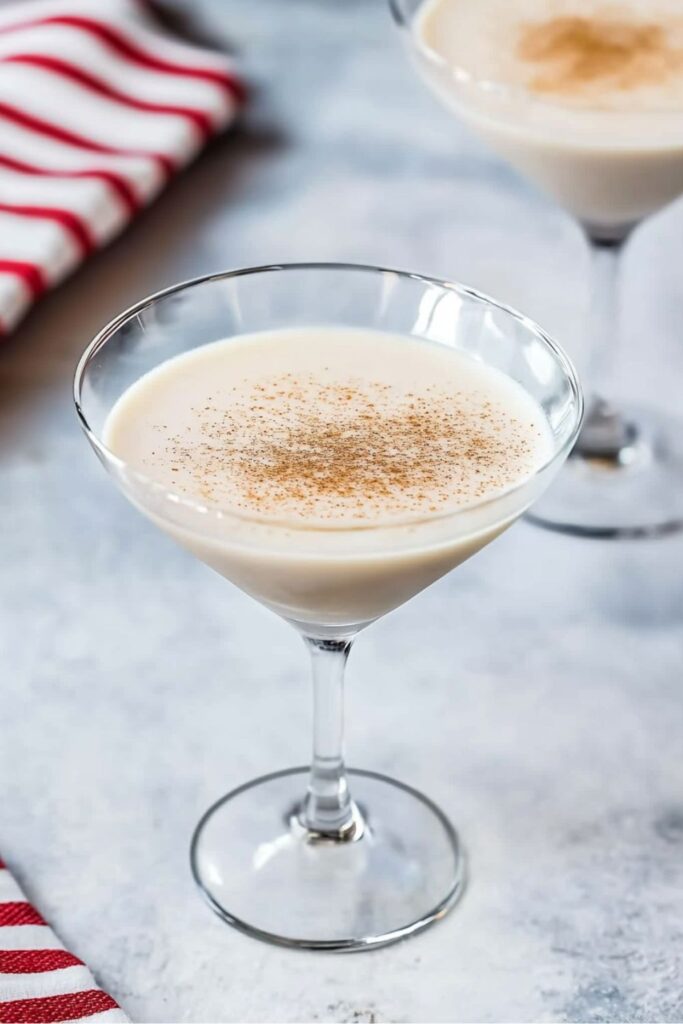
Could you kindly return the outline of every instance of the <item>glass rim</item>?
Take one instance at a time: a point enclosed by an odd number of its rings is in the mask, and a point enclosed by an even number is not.
[[[89,342],[78,361],[74,375],[72,396],[80,424],[88,441],[104,463],[124,473],[151,492],[172,503],[220,520],[229,519],[296,532],[355,533],[390,529],[457,518],[475,510],[491,507],[523,489],[571,451],[580,430],[584,415],[584,398],[576,369],[562,347],[533,320],[515,309],[467,285],[408,271],[360,263],[303,261],[274,263],[211,273],[182,281],[146,296],[111,319]],[[575,414],[573,426],[561,446],[554,445],[551,455],[527,477],[489,497],[452,509],[425,514],[388,517],[367,523],[353,522],[299,521],[295,519],[246,512],[211,502],[201,502],[178,492],[137,469],[110,449],[91,426],[83,409],[82,392],[86,372],[92,360],[122,327],[141,313],[168,297],[204,284],[263,274],[307,270],[375,274],[391,274],[402,280],[413,280],[498,309],[525,327],[547,347],[560,365],[571,390]]]
[[[476,90],[486,95],[495,96],[504,99],[522,98],[528,104],[551,111],[558,110],[608,119],[627,116],[647,117],[657,115],[674,118],[683,111],[681,107],[669,108],[653,106],[638,112],[628,109],[612,109],[596,106],[566,104],[546,98],[523,86],[512,85],[495,79],[476,75],[461,65],[447,60],[431,47],[421,41],[417,42],[411,29],[411,19],[403,9],[404,0],[387,0],[392,17],[400,29],[404,30],[409,37],[412,48],[425,57],[440,70],[449,72],[459,84]],[[421,6],[428,1],[422,0]]]

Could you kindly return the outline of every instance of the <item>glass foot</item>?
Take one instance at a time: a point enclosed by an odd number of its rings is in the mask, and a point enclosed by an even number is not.
[[[650,409],[620,409],[617,417],[604,403],[593,415],[589,414],[576,446],[560,475],[546,494],[526,517],[530,522],[555,531],[577,536],[608,539],[635,539],[670,535],[683,529],[683,423]]]
[[[300,824],[299,812],[306,790],[309,768],[297,768],[262,777],[229,793],[207,811],[195,831],[190,852],[193,875],[214,911],[231,925],[260,939],[290,947],[323,950],[361,950],[391,943],[421,930],[443,917],[462,894],[464,882],[464,859],[456,833],[445,815],[429,799],[403,784],[371,772],[349,770],[351,789],[364,824],[343,841],[310,835]]]

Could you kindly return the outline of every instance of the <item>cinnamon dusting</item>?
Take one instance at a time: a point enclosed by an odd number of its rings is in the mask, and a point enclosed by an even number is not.
[[[193,411],[193,426],[179,435],[163,438],[166,465],[182,477],[174,479],[174,487],[208,500],[267,515],[292,514],[300,518],[355,519],[411,512],[420,514],[458,506],[491,495],[524,478],[535,468],[537,427],[521,422],[484,392],[447,392],[432,385],[398,395],[390,385],[372,381],[324,382],[314,376],[286,374],[234,388],[227,398],[209,399]]]
[[[608,89],[627,90],[660,84],[672,75],[683,70],[683,51],[673,46],[664,25],[609,17],[558,16],[550,20],[528,23],[523,28],[518,41],[517,54],[523,61],[536,65],[537,70],[530,84],[533,89],[541,93],[568,94]]]

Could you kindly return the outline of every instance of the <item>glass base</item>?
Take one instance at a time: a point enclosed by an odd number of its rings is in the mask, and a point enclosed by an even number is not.
[[[618,411],[624,443],[602,452],[582,444],[583,433],[560,475],[546,494],[526,517],[531,523],[562,533],[584,537],[608,539],[636,539],[670,535],[683,529],[683,423],[651,409],[632,408]]]
[[[195,832],[191,849],[191,866],[196,881],[214,911],[228,923],[254,937],[290,947],[334,951],[355,951],[388,944],[422,930],[443,917],[459,898],[464,888],[464,857],[452,825],[438,807],[420,793],[400,783],[371,772],[349,770],[350,787],[364,825],[344,841],[312,835],[300,825],[299,812],[306,790],[309,768],[295,768],[260,778],[229,793],[206,811]]]

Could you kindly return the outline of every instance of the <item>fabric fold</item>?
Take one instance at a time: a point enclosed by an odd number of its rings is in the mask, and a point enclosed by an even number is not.
[[[243,86],[230,57],[174,39],[157,23],[146,0],[33,0],[0,8],[0,334],[9,332],[44,291],[62,281],[93,251],[107,243],[126,226],[134,215],[157,196],[171,176],[193,160],[211,137],[225,129],[234,119],[243,100]]]
[[[124,1022],[128,1019],[113,998],[98,987],[90,971],[77,956],[67,951],[36,909],[30,904],[4,864],[0,860],[0,1024],[37,1024],[60,1021],[93,1021]]]

